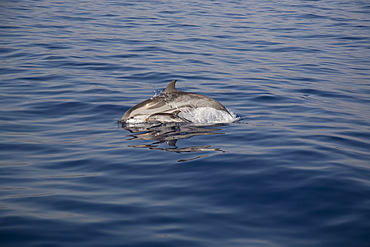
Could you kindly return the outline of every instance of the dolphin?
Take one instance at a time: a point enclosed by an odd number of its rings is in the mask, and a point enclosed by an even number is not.
[[[168,85],[164,91],[159,95],[146,100],[136,105],[125,112],[120,121],[124,123],[132,119],[140,119],[146,122],[176,123],[178,122],[183,123],[192,122],[178,115],[183,112],[188,112],[194,109],[204,107],[208,107],[225,112],[231,116],[228,110],[219,102],[209,97],[200,94],[183,92],[177,90],[175,86],[177,80],[173,80]]]

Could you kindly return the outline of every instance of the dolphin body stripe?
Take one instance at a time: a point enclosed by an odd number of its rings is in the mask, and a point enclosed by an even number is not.
[[[146,122],[160,122],[164,123],[173,122],[191,122],[186,119],[178,116],[179,113],[186,112],[199,107],[209,107],[229,113],[227,109],[219,102],[209,97],[195,93],[190,93],[178,91],[175,86],[177,80],[173,80],[168,85],[164,91],[159,95],[146,100],[136,105],[125,112],[120,121],[121,122],[125,122],[136,117],[144,118]]]

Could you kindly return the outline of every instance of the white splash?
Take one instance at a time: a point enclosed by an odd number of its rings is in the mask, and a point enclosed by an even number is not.
[[[179,113],[179,116],[188,120],[195,124],[204,125],[208,125],[220,123],[229,123],[239,120],[233,112],[228,113],[224,111],[215,109],[210,107],[198,107],[200,108],[195,108],[188,111],[183,111]]]

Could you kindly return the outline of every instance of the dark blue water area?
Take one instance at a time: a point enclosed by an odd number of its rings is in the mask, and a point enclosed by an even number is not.
[[[290,247],[303,246],[370,246],[370,5],[368,1],[283,1],[119,1],[115,0],[95,1],[27,1],[1,1],[0,6],[0,134],[0,246],[190,246],[194,247],[217,246]],[[218,100],[241,119],[237,122],[204,126],[171,124],[146,128],[128,128],[117,123],[125,111],[138,103],[159,93],[174,79],[178,79],[177,86],[182,91],[199,93]]]

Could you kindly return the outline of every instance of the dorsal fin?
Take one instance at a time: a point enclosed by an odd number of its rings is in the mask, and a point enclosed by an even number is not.
[[[175,84],[177,81],[178,80],[174,80],[170,82],[163,93],[172,93],[177,92],[177,89],[175,88]]]

